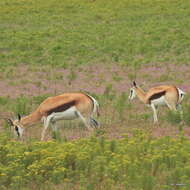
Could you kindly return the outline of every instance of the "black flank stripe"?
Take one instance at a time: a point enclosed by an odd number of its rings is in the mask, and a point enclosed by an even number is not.
[[[47,114],[50,115],[51,113],[62,112],[68,109],[73,106],[74,106],[76,101],[72,101],[67,103],[54,108],[48,111]]]
[[[159,99],[160,97],[165,95],[166,91],[162,91],[164,92],[160,92],[152,95],[149,99],[149,104],[150,104],[152,100]]]

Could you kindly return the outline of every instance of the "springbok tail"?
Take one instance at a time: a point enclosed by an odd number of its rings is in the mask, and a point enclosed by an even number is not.
[[[185,92],[178,88],[177,87],[179,95],[178,103],[181,103],[183,99],[185,94],[187,94]]]
[[[94,105],[93,110],[93,114],[95,114],[96,113],[98,117],[100,116],[99,105],[97,101],[92,97],[91,97],[93,101]]]
[[[99,105],[99,104],[96,99],[92,97],[92,96],[85,92],[85,96],[86,94],[93,102],[93,112],[91,113],[96,114],[97,114],[98,118],[100,116]]]

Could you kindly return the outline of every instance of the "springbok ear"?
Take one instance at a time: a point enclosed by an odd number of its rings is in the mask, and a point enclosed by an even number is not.
[[[133,82],[134,87],[138,86],[137,85],[135,81],[133,81]]]
[[[19,113],[18,115],[18,119],[20,122],[21,118],[21,115]]]
[[[6,119],[8,123],[10,126],[14,126],[12,119],[8,119],[10,118]]]

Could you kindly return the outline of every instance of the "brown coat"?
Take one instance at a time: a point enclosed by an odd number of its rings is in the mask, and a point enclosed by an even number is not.
[[[52,97],[50,97],[43,101],[38,108],[38,109],[41,114],[46,116],[54,110],[56,111],[56,108],[61,111],[61,108],[63,111],[74,105],[81,113],[86,114],[91,113],[93,110],[93,101],[86,95],[82,93],[64,93],[64,94]]]
[[[179,97],[178,91],[176,87],[172,85],[161,85],[161,86],[150,88],[146,94],[145,99],[146,103],[149,104],[150,104],[151,100],[158,98],[163,95],[165,96],[166,100],[171,101],[177,104]]]
[[[68,109],[73,106],[75,106],[80,113],[84,116],[88,116],[92,114],[94,106],[95,106],[92,99],[88,95],[81,93],[65,93],[57,96],[51,97],[50,97],[44,100],[39,106],[36,110],[29,115],[22,118],[21,117],[21,121],[20,121],[23,126],[30,125],[31,125],[41,120],[43,116],[47,117],[49,115],[54,112],[58,112],[67,110]]]

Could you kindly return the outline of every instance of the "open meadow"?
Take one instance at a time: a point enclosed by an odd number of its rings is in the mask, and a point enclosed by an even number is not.
[[[27,190],[32,189],[57,190],[190,190],[190,61],[190,1],[184,0],[31,0],[0,0],[0,7],[0,162],[0,190]],[[45,98],[67,92],[76,92],[78,91],[86,91],[98,100],[100,107],[100,117],[96,118],[100,123],[101,127],[93,131],[88,131],[80,121],[59,121],[59,133],[56,137],[49,128],[44,142],[40,142],[40,136],[42,129],[42,123],[27,128],[22,142],[14,136],[12,129],[3,118],[15,118],[17,114],[26,115],[34,111]],[[183,111],[183,118],[177,113],[173,113],[163,106],[159,110],[159,124],[153,124],[152,110],[136,99],[132,101],[128,100],[129,90],[134,79],[145,91],[154,86],[162,84],[170,84],[175,85],[187,93],[182,103]]]

